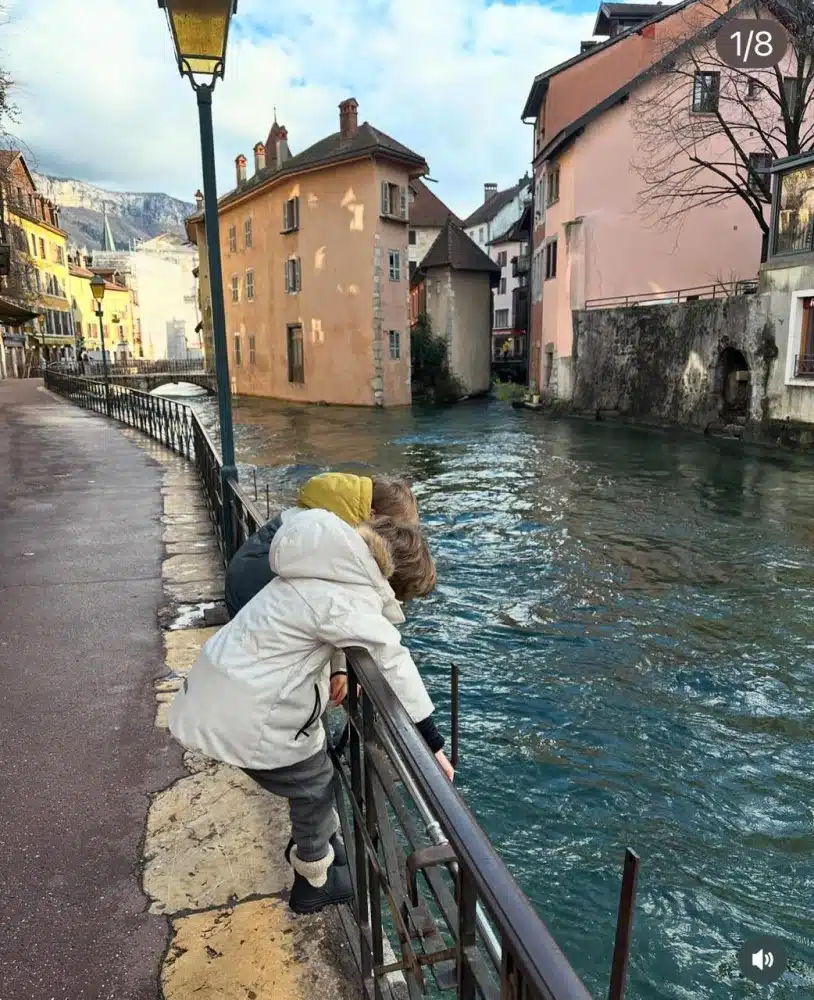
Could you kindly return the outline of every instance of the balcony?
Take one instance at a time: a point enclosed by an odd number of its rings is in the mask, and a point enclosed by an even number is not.
[[[814,355],[806,354],[795,356],[795,365],[794,367],[795,377],[802,378],[809,378],[814,379]]]
[[[529,254],[522,254],[512,258],[512,277],[518,277],[527,274],[529,270]]]

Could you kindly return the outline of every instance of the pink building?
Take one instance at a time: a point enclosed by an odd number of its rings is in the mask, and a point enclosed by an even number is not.
[[[670,292],[756,277],[761,258],[761,232],[748,205],[738,196],[718,204],[695,208],[668,222],[643,213],[641,202],[645,183],[635,167],[641,160],[641,106],[663,86],[665,78],[652,70],[669,56],[692,60],[699,71],[686,76],[686,111],[713,115],[711,97],[717,105],[721,73],[708,73],[695,41],[727,9],[726,0],[687,0],[674,6],[603,3],[594,32],[610,36],[603,42],[584,42],[581,54],[539,75],[533,83],[522,117],[534,123],[534,183],[529,384],[532,392],[564,399],[570,398],[572,366],[572,312],[594,302],[632,296],[670,300]],[[744,4],[729,5],[732,17],[755,16]],[[706,147],[711,159],[732,157],[731,149]],[[767,155],[756,137],[753,155],[762,166]],[[714,93],[702,89],[713,77]]]

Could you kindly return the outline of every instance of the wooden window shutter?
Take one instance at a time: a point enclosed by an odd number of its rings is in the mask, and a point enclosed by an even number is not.
[[[400,216],[403,220],[407,218],[407,190],[406,186],[401,186],[399,190],[400,192]]]
[[[284,260],[285,284],[285,290],[287,294],[291,291],[290,282],[290,263],[287,259],[285,262]]]
[[[295,290],[298,291],[301,289],[301,258],[297,257],[295,260]]]
[[[288,223],[288,203],[287,201],[283,203],[283,211],[282,228],[284,232],[289,228]]]
[[[389,184],[385,181],[381,181],[381,213],[385,215],[390,214],[389,195]]]
[[[296,196],[293,201],[293,228],[298,229],[299,227],[299,205],[300,201],[299,196]]]

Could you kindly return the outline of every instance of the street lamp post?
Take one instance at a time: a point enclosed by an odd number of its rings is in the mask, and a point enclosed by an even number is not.
[[[237,8],[237,0],[158,0],[158,6],[166,11],[180,74],[189,78],[197,97],[199,116],[204,198],[204,212],[209,271],[221,443],[224,540],[227,550],[227,558],[231,556],[234,543],[232,507],[229,482],[237,479],[235,459],[220,245],[212,116],[212,94],[218,77],[223,78],[226,51],[230,21]]]
[[[99,323],[104,377],[105,406],[107,415],[111,416],[110,385],[104,335],[103,312],[103,300],[105,292],[105,280],[100,274],[94,274],[90,281],[91,292],[96,303],[96,314]]]

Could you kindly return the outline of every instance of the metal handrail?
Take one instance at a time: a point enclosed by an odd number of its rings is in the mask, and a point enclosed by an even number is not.
[[[346,650],[349,665],[348,690],[353,692],[355,680],[361,683],[364,698],[369,698],[396,754],[412,777],[429,812],[438,822],[455,853],[460,875],[472,883],[478,898],[493,917],[503,936],[504,946],[514,957],[529,995],[552,1000],[591,1000],[590,995],[455,788],[443,774],[395,693],[368,653],[362,649]],[[463,954],[458,960],[469,961]]]
[[[706,285],[687,288],[600,298],[586,300],[584,310],[617,308],[640,305],[672,304],[703,299],[725,298],[756,293],[758,289],[758,279],[744,279],[729,283],[717,282]]]
[[[388,977],[398,969],[404,974],[412,999],[426,992],[423,969],[430,968],[436,980],[462,1000],[522,997],[526,1000],[590,1000],[588,992],[453,785],[446,779],[388,682],[366,651],[351,648],[348,652],[349,761],[337,747],[332,749],[337,785],[337,806],[346,840],[356,899],[354,925],[347,928],[356,955],[366,996],[378,1000],[389,993]],[[114,384],[107,399],[103,381],[46,369],[45,386],[74,403],[132,426],[194,462],[225,561],[265,520],[252,498],[235,482],[222,480],[220,451],[191,406]],[[638,858],[627,852],[611,976],[610,1000],[622,1000],[625,986]],[[401,959],[385,965],[386,923],[380,906],[383,894],[398,932]],[[431,845],[422,849],[419,837],[409,835],[410,816],[391,778],[394,770],[408,799],[420,816]],[[388,814],[388,801],[413,852],[399,864],[403,849]],[[455,878],[454,898],[440,876],[439,867]],[[430,896],[419,898],[417,873],[423,872]],[[446,927],[437,928],[428,901],[439,909]],[[347,803],[352,810],[353,830],[347,820]],[[418,955],[413,940],[419,939],[424,953]],[[224,517],[224,503],[231,506],[231,516]]]

